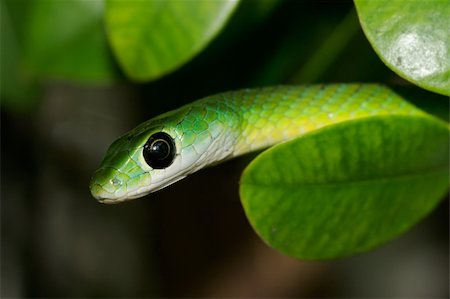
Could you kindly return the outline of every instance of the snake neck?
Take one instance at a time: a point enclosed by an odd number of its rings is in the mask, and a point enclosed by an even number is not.
[[[336,123],[374,116],[378,116],[390,114],[409,115],[419,113],[417,109],[407,103],[394,93],[382,85],[372,84],[334,84],[329,85],[291,86],[279,86],[256,89],[248,89],[220,94],[222,105],[234,121],[227,124],[235,134],[233,141],[232,157],[269,147],[275,144],[287,141],[323,127]]]

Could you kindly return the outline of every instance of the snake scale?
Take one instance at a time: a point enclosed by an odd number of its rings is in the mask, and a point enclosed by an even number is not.
[[[379,115],[395,114],[400,116],[422,113],[382,84],[319,84],[318,85],[278,86],[231,91],[209,96],[146,121],[122,136],[110,146],[99,168],[94,174],[90,183],[91,194],[99,201],[105,203],[116,203],[139,197],[163,188],[179,180],[200,169],[252,151],[259,150],[303,135],[310,132],[332,124]]]

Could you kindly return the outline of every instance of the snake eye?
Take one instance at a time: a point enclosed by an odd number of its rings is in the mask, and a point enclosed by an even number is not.
[[[149,137],[143,148],[143,154],[144,158],[148,165],[154,169],[162,169],[167,167],[171,165],[174,159],[176,151],[175,143],[171,136],[166,133],[162,132],[158,132]]]

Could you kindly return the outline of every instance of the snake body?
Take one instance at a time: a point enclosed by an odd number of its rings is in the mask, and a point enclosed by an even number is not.
[[[91,194],[100,201],[106,203],[115,203],[142,196],[165,187],[204,167],[253,151],[268,147],[300,136],[314,130],[336,123],[374,116],[393,114],[400,115],[413,115],[421,112],[398,96],[388,88],[377,84],[329,84],[325,85],[291,86],[280,86],[241,90],[221,93],[204,98],[146,121],[116,140],[109,148],[99,168],[93,175],[90,185]],[[162,163],[152,163],[153,155]]]

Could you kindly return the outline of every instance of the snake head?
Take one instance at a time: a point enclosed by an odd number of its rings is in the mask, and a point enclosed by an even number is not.
[[[138,186],[144,186],[149,184],[151,180],[151,175],[145,168],[139,153],[142,153],[143,144],[141,145],[142,141],[137,140],[137,136],[133,136],[131,131],[115,141],[108,149],[98,169],[93,175],[90,182],[90,189],[92,196],[102,203],[117,203],[130,198],[134,195],[141,191]],[[143,135],[140,139],[144,138]]]
[[[223,130],[220,123],[208,123],[198,116],[205,115],[208,113],[201,113],[192,106],[172,111],[143,123],[117,140],[109,147],[99,168],[94,174],[90,183],[90,190],[93,197],[103,203],[116,203],[135,198],[140,197],[163,188],[181,179],[214,161],[220,160],[221,157],[211,156],[224,152],[217,149],[224,145],[217,141],[222,138],[217,138]]]
[[[174,180],[170,174],[170,170],[180,153],[178,150],[182,137],[177,132],[173,123],[177,121],[177,118],[170,114],[166,114],[143,123],[129,132],[122,136],[110,145],[98,169],[93,175],[90,182],[90,189],[92,196],[102,203],[117,203],[145,195],[149,193],[160,189],[169,184]]]

